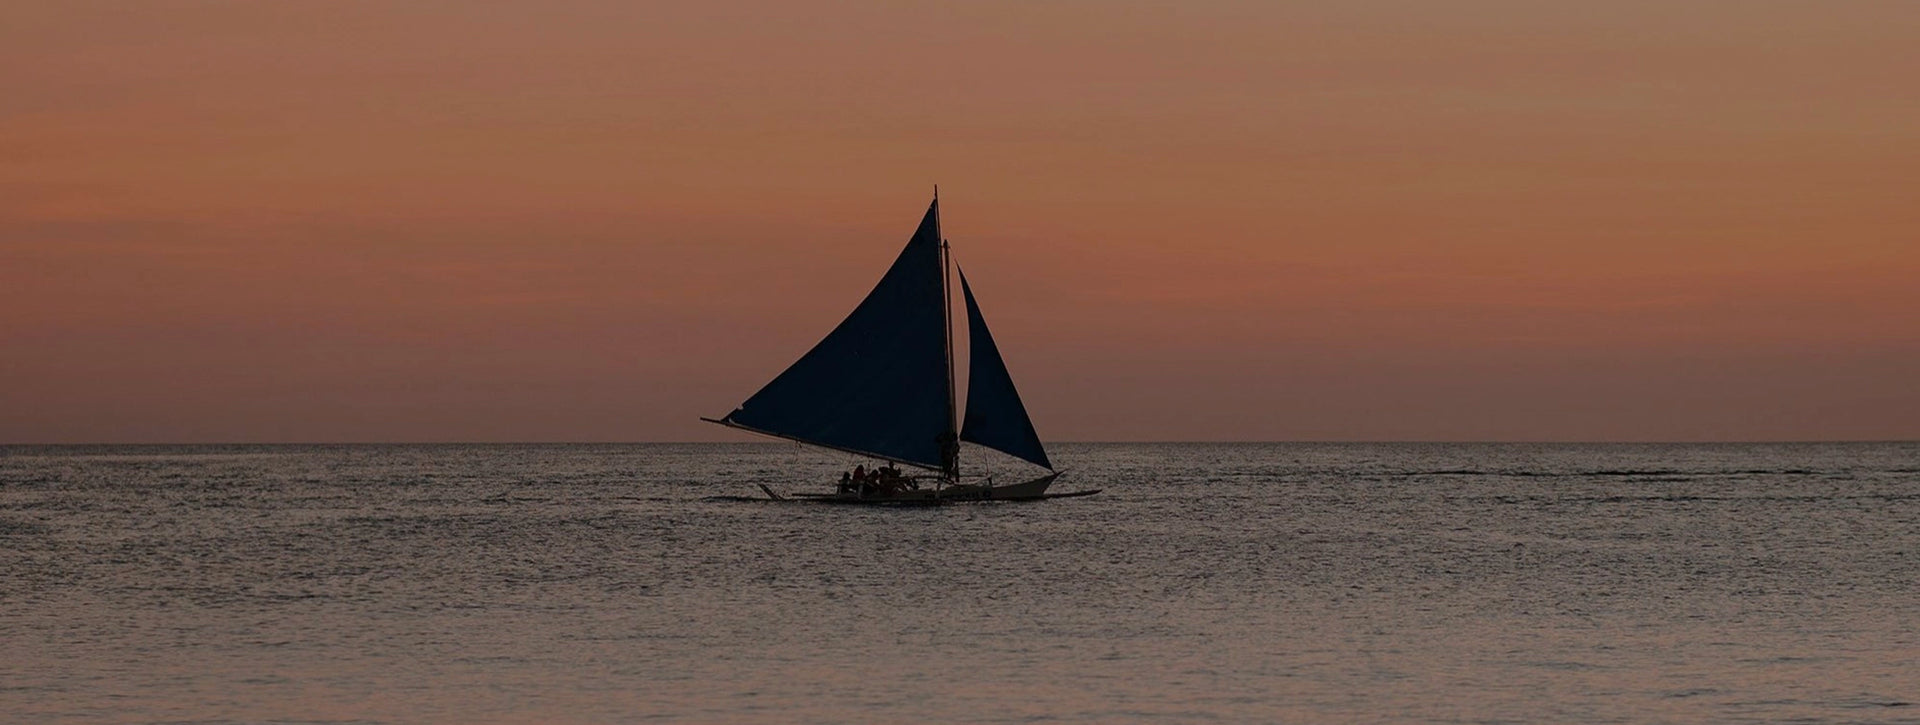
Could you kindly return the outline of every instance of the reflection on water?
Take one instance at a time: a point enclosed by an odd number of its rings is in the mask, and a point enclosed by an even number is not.
[[[1059,445],[1063,490],[1104,487],[1102,496],[1051,502],[886,510],[731,501],[719,497],[827,483],[855,459],[775,445],[103,447],[0,448],[0,636],[0,709],[13,722],[509,722],[1184,721],[1609,722],[1690,721],[1919,722],[1920,446],[1912,445]]]

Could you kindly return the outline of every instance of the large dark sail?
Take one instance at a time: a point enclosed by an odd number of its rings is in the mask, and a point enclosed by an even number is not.
[[[969,344],[969,378],[965,415],[960,434],[961,440],[976,443],[1020,458],[1050,469],[1051,465],[1005,365],[986,325],[963,272],[960,276],[968,316]]]
[[[843,322],[789,368],[719,422],[762,433],[936,469],[943,467],[942,437],[950,434],[954,414],[949,393],[945,280],[936,200],[930,207],[911,240],[879,283]]]

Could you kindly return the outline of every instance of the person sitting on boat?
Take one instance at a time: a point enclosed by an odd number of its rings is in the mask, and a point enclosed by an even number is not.
[[[857,465],[853,471],[851,476],[852,480],[855,484],[865,483],[868,477],[867,472],[864,465]]]
[[[894,492],[910,489],[917,489],[918,485],[913,479],[904,475],[898,467],[888,463],[875,470],[873,474],[873,478],[883,490]]]
[[[837,490],[840,493],[848,493],[854,489],[851,476],[849,472],[843,472]]]

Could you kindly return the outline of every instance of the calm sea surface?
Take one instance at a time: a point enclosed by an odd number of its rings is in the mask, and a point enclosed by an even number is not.
[[[1692,445],[1057,445],[1054,459],[1070,470],[1055,489],[1106,488],[1093,498],[896,510],[736,501],[762,482],[783,490],[820,488],[856,459],[768,445],[0,447],[0,720],[13,723],[1199,722],[1701,722],[1920,723],[1920,444]]]

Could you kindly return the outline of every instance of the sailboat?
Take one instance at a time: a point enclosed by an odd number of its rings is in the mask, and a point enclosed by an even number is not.
[[[963,501],[1016,501],[1091,495],[1099,490],[1050,495],[1047,490],[1060,474],[1046,454],[963,273],[953,265],[948,241],[941,235],[938,191],[910,240],[877,285],[843,321],[803,356],[726,416],[703,421],[822,448],[865,456],[885,463],[876,475],[844,476],[834,492],[781,495],[763,484],[760,488],[770,499],[863,504],[930,505]],[[959,470],[962,441],[1002,452],[1046,470],[1045,474],[1017,483],[997,485],[990,478],[968,482]],[[967,315],[969,381],[964,419],[956,420],[955,359],[950,266],[958,275]],[[894,463],[925,473],[902,475]]]

